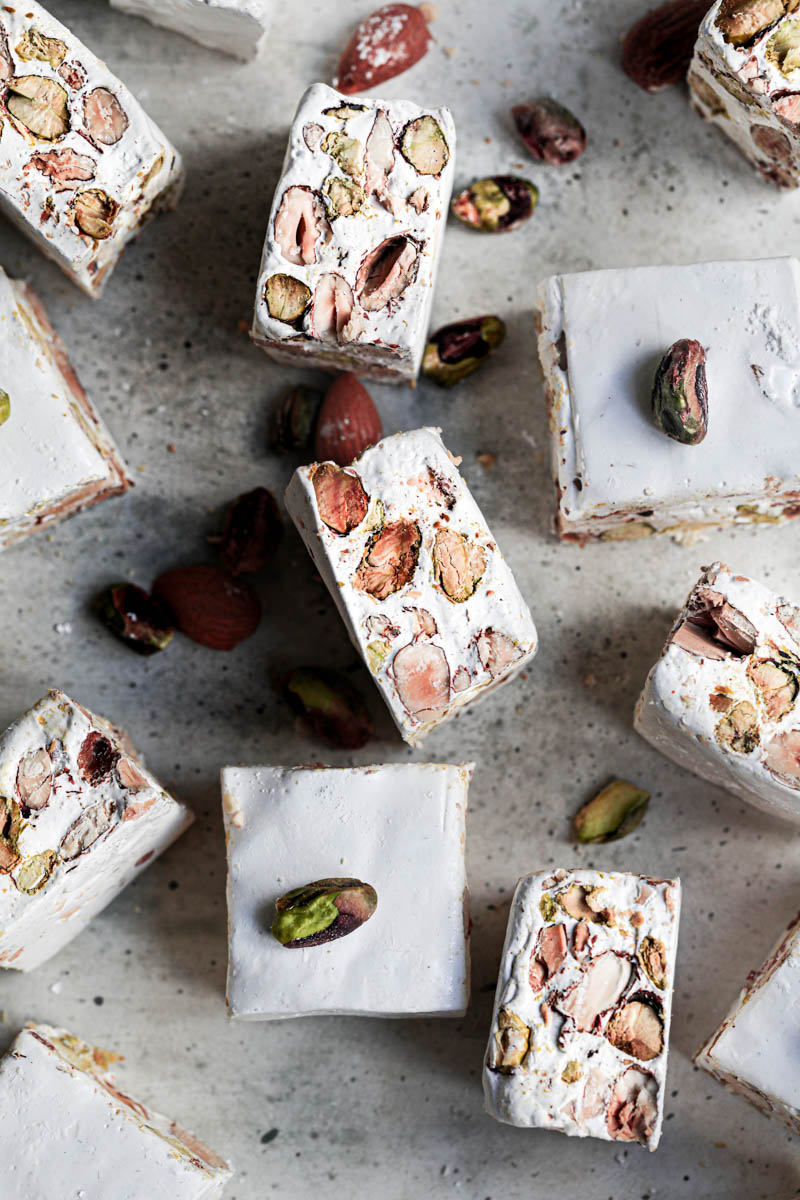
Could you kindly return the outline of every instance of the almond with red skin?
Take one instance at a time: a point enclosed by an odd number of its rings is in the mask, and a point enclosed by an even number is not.
[[[383,433],[381,421],[371,396],[354,374],[347,372],[337,377],[328,390],[320,408],[315,431],[315,456],[318,461],[331,461],[343,467],[352,462],[369,446],[381,440]]]
[[[265,568],[276,552],[283,536],[283,527],[278,505],[269,491],[261,486],[236,498],[229,511],[220,549],[223,562],[233,575],[258,573]]]
[[[423,12],[416,6],[400,3],[384,5],[360,23],[341,56],[334,85],[343,94],[348,95],[373,88],[409,69],[425,55],[432,40]]]
[[[624,39],[622,51],[622,68],[640,88],[652,94],[682,82],[688,71],[699,27],[709,7],[707,0],[668,0],[670,1],[647,13],[630,28]]]
[[[220,567],[197,565],[178,568],[164,573],[154,582],[153,591],[169,608],[177,628],[194,641],[209,648],[224,651],[232,650],[255,632],[261,618],[261,606],[258,597],[252,588],[242,580],[235,579]]]

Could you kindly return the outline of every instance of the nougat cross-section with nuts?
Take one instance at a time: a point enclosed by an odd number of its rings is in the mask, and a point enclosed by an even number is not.
[[[749,975],[744,987],[722,1023],[695,1057],[695,1062],[734,1093],[749,1101],[768,1116],[776,1115],[796,1133],[800,1133],[800,1039],[798,1035],[798,1013],[800,1009],[800,917],[799,913],[783,933],[762,967]]]
[[[716,0],[701,24],[688,77],[692,103],[697,112],[727,135],[765,179],[781,187],[794,188],[800,183],[800,5],[794,0]]]
[[[274,0],[110,0],[112,7],[134,16],[145,18],[155,24],[184,35],[201,44],[244,60],[254,58],[263,47],[269,22],[274,5]]]
[[[680,882],[623,873],[560,869],[533,873],[520,880],[513,899],[503,951],[483,1076],[486,1110],[494,1119],[517,1126],[556,1130],[569,1135],[640,1144],[654,1151],[659,1143],[662,1122],[680,903]]]
[[[0,550],[82,509],[127,490],[132,484],[117,448],[79,382],[60,338],[55,332],[38,297],[27,284],[9,279],[0,267],[0,462]]]
[[[317,463],[297,470],[286,492],[286,505],[345,623],[350,638],[365,661],[404,739],[414,745],[461,708],[511,679],[537,652],[537,635],[533,620],[512,574],[464,482],[437,429],[425,428],[385,438],[344,470],[332,463]]]
[[[683,540],[704,527],[753,523],[774,524],[800,513],[800,460],[796,452],[800,431],[800,263],[790,258],[602,270],[550,277],[540,285],[537,304],[538,343],[549,417],[552,468],[557,494],[556,529],[562,540],[636,540],[663,531]],[[685,444],[661,429],[652,410],[656,371],[669,350],[681,340],[696,343],[704,350],[708,432],[695,444]]]
[[[448,108],[425,109],[405,100],[351,99],[322,84],[314,84],[303,96],[293,122],[283,170],[272,204],[256,294],[252,339],[278,361],[352,371],[359,376],[397,382],[416,378],[422,360],[453,177],[456,132]]]
[[[318,1015],[389,1017],[463,1016],[469,999],[469,908],[464,856],[466,811],[472,764],[413,763],[341,768],[305,767],[225,767],[221,779],[228,862],[227,884],[229,944],[227,1005],[230,1017],[254,1021]],[[343,927],[326,936],[330,921],[296,927],[297,938],[285,937],[274,919],[299,892],[328,904],[319,883],[352,886],[370,901]]]
[[[39,966],[67,944],[145,868],[189,826],[194,816],[165,790],[144,765],[124,731],[54,689],[0,735],[0,967],[27,971]]]
[[[800,706],[797,702],[800,685],[800,607],[718,562],[705,569],[674,624],[660,658],[650,672],[636,706],[634,722],[638,732],[666,756],[706,780],[775,815],[800,822]]]
[[[127,243],[136,236],[145,220],[160,209],[174,206],[183,173],[178,152],[145,112],[135,97],[98,57],[35,0],[0,7],[0,79],[4,118],[0,126],[0,212],[13,221],[89,295],[97,298]]]
[[[80,1196],[90,1200],[220,1200],[233,1171],[221,1157],[178,1124],[124,1093],[110,1068],[122,1055],[95,1047],[63,1029],[29,1021],[0,1060],[0,1146],[3,1164],[3,1196],[9,1200],[60,1200]]]

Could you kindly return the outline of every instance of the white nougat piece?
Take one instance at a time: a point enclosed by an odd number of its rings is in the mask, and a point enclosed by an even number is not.
[[[680,905],[680,883],[631,874],[561,869],[532,873],[519,881],[512,903],[501,964],[483,1076],[486,1111],[497,1120],[517,1126],[557,1130],[569,1135],[638,1143],[654,1151],[659,1143],[662,1122]]]
[[[65,1030],[30,1021],[0,1061],[0,1148],[3,1164],[3,1195],[6,1200],[63,1200],[85,1196],[86,1200],[219,1200],[233,1172],[225,1161],[175,1122],[123,1093],[109,1069],[121,1056],[90,1045]]]
[[[531,614],[480,512],[436,429],[426,428],[385,438],[344,471],[330,462],[297,469],[285,495],[287,508],[340,612],[351,639],[365,661],[404,739],[414,745],[463,707],[512,678],[537,651],[537,635]]]
[[[424,351],[436,275],[452,186],[455,150],[455,130],[449,109],[425,109],[404,100],[351,99],[322,84],[315,84],[303,95],[293,123],[281,178],[272,205],[257,289],[252,339],[278,361],[346,370],[389,382],[415,379]]]
[[[0,474],[0,549],[104,499],[127,491],[132,482],[111,438],[78,381],[61,339],[57,336],[37,295],[26,284],[9,279],[0,267],[0,455],[4,464]]]
[[[246,61],[253,58],[263,49],[274,0],[110,0],[112,7],[134,16],[142,17],[157,25],[181,34],[201,44]]]
[[[353,768],[225,767],[221,779],[228,859],[229,966],[227,1004],[231,1017],[258,1020],[332,1014],[382,1017],[463,1016],[469,999],[469,910],[464,858],[465,818],[472,764],[392,764]],[[286,947],[270,932],[277,900],[291,891],[332,877],[356,880],[375,889],[378,905],[371,917],[345,935],[322,944]]]
[[[694,109],[725,133],[766,179],[782,187],[797,187],[800,182],[800,14],[793,0],[771,0],[765,3],[732,5],[729,0],[716,0],[701,24],[688,77]]]
[[[96,299],[124,249],[150,215],[175,203],[182,175],[180,157],[166,137],[150,119],[134,96],[88,48],[39,4],[34,1],[0,8],[0,81],[4,86],[3,122],[0,126],[0,211],[13,221],[88,294]]]
[[[775,815],[800,822],[800,708],[796,703],[800,686],[800,609],[765,587],[717,563],[705,569],[671,631],[661,657],[650,672],[636,706],[634,725],[639,733],[666,756],[706,780]]]
[[[683,536],[705,526],[776,522],[800,514],[800,463],[796,451],[800,428],[800,264],[793,258],[595,271],[550,277],[540,284],[537,307],[539,354],[544,374],[550,424],[552,468],[557,490],[556,532],[571,541],[633,539],[664,531]],[[682,338],[698,341],[706,351],[709,432],[698,445],[684,445],[663,433],[651,413],[651,396],[656,369],[669,348]]]
[[[800,1133],[800,1040],[798,1036],[798,1013],[800,1009],[800,918],[799,914],[790,924],[761,968],[750,975],[738,998],[719,1027],[695,1057],[695,1062],[730,1090],[753,1104],[768,1116],[776,1115],[796,1133]]]
[[[0,735],[0,967],[29,971],[47,960],[74,937],[189,826],[194,817],[186,807],[169,795],[146,769],[125,733],[55,689]]]

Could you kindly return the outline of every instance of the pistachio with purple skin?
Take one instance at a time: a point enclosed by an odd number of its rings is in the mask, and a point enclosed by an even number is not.
[[[124,582],[111,585],[102,592],[97,601],[97,612],[106,627],[135,652],[148,657],[164,649],[172,640],[174,631],[170,616],[161,602],[136,585]]]
[[[652,393],[652,409],[655,420],[660,429],[671,438],[686,445],[697,445],[705,438],[708,426],[708,396],[706,376],[706,355],[703,346],[695,340],[681,339],[673,344],[664,356],[656,372]]]
[[[454,215],[465,224],[485,232],[506,232],[514,230],[531,217],[539,198],[538,189],[531,182],[516,176],[502,175],[478,180],[455,196],[451,205]]]
[[[496,317],[487,315],[445,325],[431,335],[425,350],[422,365],[422,373],[442,387],[451,387],[476,371],[490,354],[504,341],[506,331],[504,322]]]
[[[276,912],[271,928],[272,935],[286,948],[306,948],[322,945],[352,933],[363,925],[375,913],[378,901],[374,887],[355,878],[333,877],[319,880],[294,889],[276,901]]]
[[[585,130],[579,121],[568,109],[550,97],[542,97],[529,104],[515,105],[511,110],[517,131],[533,157],[549,165],[559,165],[569,163],[578,158],[586,149],[587,137]]]
[[[317,417],[324,394],[316,388],[300,385],[293,388],[282,397],[273,414],[270,441],[271,449],[280,452],[291,452],[304,450],[310,447]]]
[[[332,745],[344,749],[359,749],[369,741],[373,732],[373,720],[360,694],[343,675],[334,670],[322,668],[298,668],[288,673],[283,682],[283,693],[290,706],[302,717],[313,733]]]

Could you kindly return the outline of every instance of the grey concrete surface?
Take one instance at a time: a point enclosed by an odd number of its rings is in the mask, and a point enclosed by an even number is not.
[[[556,270],[778,254],[798,248],[800,197],[770,190],[689,108],[683,88],[648,98],[618,70],[619,38],[641,6],[629,2],[440,0],[435,49],[411,73],[386,85],[385,94],[451,104],[459,131],[457,180],[522,168],[541,188],[541,206],[527,227],[497,240],[449,226],[433,319],[497,312],[509,323],[508,341],[494,363],[453,392],[372,387],[387,430],[439,424],[537,616],[542,648],[527,676],[432,736],[417,759],[477,760],[468,830],[468,863],[473,899],[473,1000],[465,1021],[311,1020],[237,1027],[225,1018],[225,866],[217,776],[221,763],[409,760],[293,530],[260,586],[265,615],[257,636],[229,656],[177,639],[164,655],[141,661],[107,635],[88,609],[97,588],[121,576],[147,584],[166,566],[214,558],[205,536],[216,533],[227,501],[257,483],[282,491],[295,463],[267,452],[266,433],[272,400],[300,374],[273,366],[245,337],[267,212],[295,103],[308,81],[330,78],[339,51],[370,0],[278,5],[266,56],[248,67],[110,10],[104,0],[52,0],[52,9],[116,69],[186,154],[189,181],[179,211],[152,224],[125,257],[99,304],[85,298],[9,226],[0,226],[0,262],[38,287],[88,389],[116,434],[137,479],[136,490],[6,552],[0,561],[0,723],[5,724],[54,684],[128,727],[156,772],[199,814],[195,827],[58,957],[29,977],[6,972],[0,980],[1,1044],[30,1016],[57,1022],[127,1055],[126,1088],[178,1118],[234,1161],[230,1200],[452,1197],[498,1200],[559,1196],[569,1200],[751,1200],[800,1194],[799,1141],[694,1069],[690,1058],[800,902],[798,833],[679,770],[639,740],[630,728],[633,704],[674,612],[704,563],[718,557],[793,597],[800,596],[799,527],[718,533],[691,549],[663,540],[575,549],[551,536],[551,487],[531,310],[538,280]],[[502,1127],[483,1115],[480,1071],[510,892],[521,872],[572,862],[682,877],[685,893],[664,1135],[658,1153]],[[340,666],[362,685],[376,717],[377,737],[356,756],[331,751],[303,736],[273,690],[282,669],[307,661]],[[507,109],[541,91],[552,92],[584,117],[592,144],[579,164],[555,170],[524,160]],[[635,835],[577,856],[568,819],[588,796],[617,774],[652,789],[650,811]],[[484,450],[498,455],[493,470],[476,461]]]

